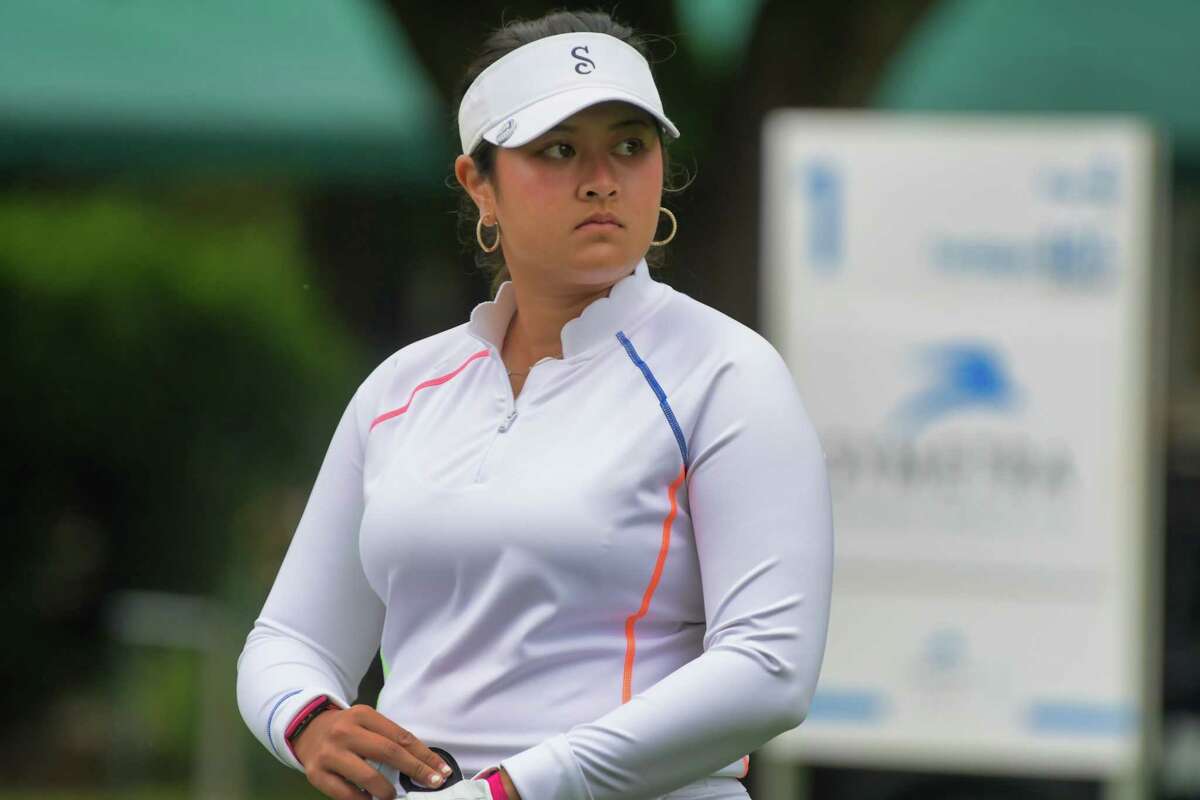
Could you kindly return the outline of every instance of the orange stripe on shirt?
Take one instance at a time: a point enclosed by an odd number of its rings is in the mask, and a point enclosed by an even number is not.
[[[671,528],[677,513],[677,491],[686,476],[686,464],[668,489],[670,509],[664,521],[662,539],[658,556],[652,576],[643,597],[641,606],[636,613],[627,618],[625,628],[627,643],[623,680],[622,703],[628,702],[632,694],[631,688],[633,664],[636,650],[635,633],[636,622],[647,613],[651,599],[657,586],[669,551]]]
[[[461,372],[472,361],[489,355],[490,350],[484,349],[473,354],[457,368],[449,373],[420,383],[411,392],[407,402],[403,406],[380,415],[373,420],[370,426],[372,430],[377,424],[405,413],[411,404],[413,398],[418,390],[447,382]]]

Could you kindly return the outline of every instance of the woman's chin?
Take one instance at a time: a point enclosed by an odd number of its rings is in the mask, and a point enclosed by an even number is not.
[[[628,247],[618,247],[612,246],[604,247],[589,245],[575,250],[572,260],[575,269],[586,272],[613,271],[619,272],[637,263],[642,254],[631,253]]]
[[[542,255],[528,259],[537,263],[536,270],[547,269],[556,272],[563,270],[587,281],[616,280],[631,270],[646,253],[647,247],[640,250],[631,247],[628,240],[619,243],[611,240],[595,239],[587,242],[577,242],[552,254],[542,249]]]
[[[625,263],[631,261],[635,263],[642,253],[634,254],[629,240],[623,237],[619,240],[615,237],[598,237],[589,241],[577,242],[573,250],[576,262],[603,263]]]

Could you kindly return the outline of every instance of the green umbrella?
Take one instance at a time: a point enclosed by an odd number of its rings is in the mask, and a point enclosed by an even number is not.
[[[1200,2],[1185,0],[955,0],[936,7],[891,65],[875,98],[875,105],[890,109],[933,111],[1054,112],[1126,112],[1146,117],[1170,135],[1177,164],[1189,167],[1200,166],[1200,48]]]
[[[454,152],[443,106],[393,20],[379,6],[364,0],[29,0],[5,0],[0,6],[0,167],[18,168],[154,170],[171,169],[262,170],[333,178],[437,181]]]

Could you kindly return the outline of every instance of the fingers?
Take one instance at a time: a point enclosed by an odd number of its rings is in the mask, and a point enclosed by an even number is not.
[[[361,726],[376,735],[366,739],[363,743],[368,749],[364,754],[396,767],[402,772],[425,786],[435,789],[443,785],[450,773],[449,766],[417,737],[374,709],[364,705],[355,707],[351,710],[364,709],[356,719]]]
[[[396,793],[392,782],[360,757],[365,752],[369,752],[373,741],[379,741],[383,738],[363,728],[357,714],[348,709],[338,713],[322,732],[320,746],[304,764],[306,776],[311,784],[329,796],[341,800],[358,800],[370,796],[384,800],[393,800]]]
[[[366,761],[371,758],[379,764],[394,767],[420,785],[434,791],[442,787],[450,773],[449,766],[417,737],[371,707],[363,703],[338,712],[322,731],[320,748],[305,764],[306,775],[313,786],[336,800],[357,800],[369,796],[383,800],[392,800],[397,795],[392,780]]]
[[[393,800],[396,795],[395,786],[377,770],[366,763],[353,752],[342,750],[335,753],[329,760],[328,769],[343,779],[343,784],[352,790],[348,797],[356,797],[361,800],[362,794],[353,794],[359,789],[368,792],[370,796],[382,800]],[[346,780],[353,782],[353,787],[345,784]]]
[[[336,800],[366,800],[372,796],[349,783],[342,777],[327,771],[314,771],[318,774],[312,774],[308,776],[310,784],[327,796]],[[393,794],[386,795],[375,795],[375,797],[392,798]]]

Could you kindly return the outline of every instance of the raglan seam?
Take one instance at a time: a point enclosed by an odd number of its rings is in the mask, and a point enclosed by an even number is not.
[[[368,430],[368,437],[377,425],[395,418],[406,413],[416,399],[420,390],[436,388],[450,382],[469,367],[473,362],[490,357],[490,347],[474,352],[468,355],[465,360],[449,372],[419,381],[409,388],[409,393],[403,404],[379,414],[380,403],[376,403],[376,407],[373,411],[374,416]],[[439,371],[441,365],[447,362],[447,358],[441,358],[427,371],[435,373]],[[450,363],[455,359],[449,359]]]
[[[686,439],[670,404],[668,396],[658,381],[649,365],[644,361],[627,335],[622,331],[617,331],[616,338],[620,341],[628,356],[639,369],[658,400],[660,407],[675,438],[685,471],[688,463],[688,448]]]

